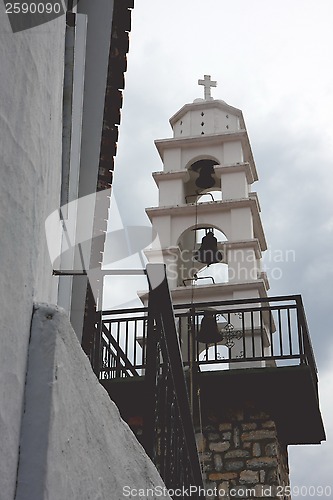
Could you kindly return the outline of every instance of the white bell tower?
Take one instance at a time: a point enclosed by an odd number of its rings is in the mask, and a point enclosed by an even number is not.
[[[151,248],[145,251],[149,263],[165,262],[173,304],[207,303],[207,311],[215,310],[209,304],[219,301],[267,297],[268,283],[266,276],[261,270],[261,255],[267,248],[260,216],[260,206],[256,192],[252,191],[252,185],[258,178],[242,112],[220,100],[211,98],[211,87],[217,84],[206,74],[198,83],[204,86],[205,99],[196,99],[193,103],[184,105],[170,120],[174,137],[155,141],[156,146],[163,163],[163,171],[152,173],[159,190],[159,206],[145,210],[152,223],[154,233],[158,235]],[[235,340],[229,354],[231,358],[242,356],[244,342]],[[236,330],[240,325],[240,318],[234,313],[230,327]],[[264,346],[270,345],[265,335]],[[258,347],[262,332],[258,332]],[[219,329],[224,328],[220,322]]]
[[[163,163],[163,171],[152,173],[159,190],[159,206],[146,210],[158,239],[146,253],[149,262],[165,262],[173,303],[190,302],[194,295],[196,301],[205,302],[267,296],[268,284],[265,274],[261,272],[261,255],[267,248],[260,216],[260,206],[256,193],[250,189],[258,177],[242,112],[220,100],[212,99],[209,89],[217,84],[207,76],[197,82],[205,87],[205,99],[196,99],[193,103],[184,105],[170,120],[174,138],[158,140],[155,143]],[[218,249],[223,255],[222,261],[208,266],[195,258],[200,246],[202,237],[212,230],[218,241]],[[202,278],[212,274],[212,278]]]

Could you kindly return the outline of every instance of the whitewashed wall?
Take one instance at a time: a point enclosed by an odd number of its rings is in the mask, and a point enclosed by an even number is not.
[[[0,500],[12,500],[14,495],[18,457],[18,443],[21,420],[29,333],[34,300],[56,301],[56,283],[51,275],[51,267],[48,256],[44,231],[44,222],[48,214],[59,206],[61,159],[61,129],[65,17],[61,17],[54,21],[36,28],[13,34],[1,1],[0,6],[0,245],[0,391],[0,444],[1,456],[0,479]]]
[[[159,496],[144,492],[164,485],[156,469],[130,429],[120,417],[119,411],[95,376],[64,311],[57,307],[41,304],[36,306],[32,323],[26,391],[25,413],[23,419],[16,500],[98,500],[127,498],[130,489],[134,490],[130,498],[155,499]]]

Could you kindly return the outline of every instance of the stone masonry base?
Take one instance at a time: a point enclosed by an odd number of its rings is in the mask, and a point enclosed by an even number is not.
[[[202,427],[198,426],[196,430],[197,445],[203,467],[205,484],[208,500],[228,500],[234,498],[250,499],[263,498],[281,500],[288,500],[289,475],[287,449],[279,440],[274,420],[266,413],[248,404],[246,408],[239,409],[235,408],[226,410],[220,415],[212,413],[208,414],[203,417]]]

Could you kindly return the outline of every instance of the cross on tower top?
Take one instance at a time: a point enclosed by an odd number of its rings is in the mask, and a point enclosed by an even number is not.
[[[217,82],[211,80],[211,76],[209,75],[204,75],[204,79],[199,79],[198,82],[199,85],[203,85],[204,87],[204,99],[206,100],[210,100],[212,99],[211,94],[211,87],[215,87],[217,86]]]

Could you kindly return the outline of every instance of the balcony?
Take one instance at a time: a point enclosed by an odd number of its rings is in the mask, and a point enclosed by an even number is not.
[[[230,404],[239,405],[244,399],[263,404],[276,419],[281,439],[287,444],[301,444],[320,443],[325,437],[318,401],[317,371],[301,295],[285,296],[206,303],[183,304],[174,306],[174,317],[181,352],[185,378],[189,380],[189,373],[194,373],[196,386],[200,387],[202,403],[206,411],[215,411],[226,401]],[[147,363],[147,347],[149,311],[146,307],[113,311],[103,311],[100,322],[96,329],[91,356],[93,367],[100,381],[117,404],[125,420],[138,415],[146,398],[144,381]],[[208,315],[215,321],[220,337],[217,343],[198,342],[197,337],[201,329],[202,319]],[[192,401],[191,388],[188,383],[188,391]]]

